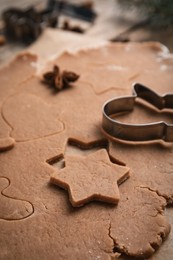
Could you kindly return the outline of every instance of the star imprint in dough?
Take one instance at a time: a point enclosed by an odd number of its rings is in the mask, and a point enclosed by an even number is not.
[[[51,183],[55,184],[67,190],[68,190],[71,203],[74,207],[82,206],[87,203],[94,200],[101,201],[114,204],[117,204],[120,198],[118,186],[129,177],[129,168],[112,163],[110,160],[106,149],[101,149],[84,157],[80,156],[70,156],[68,155],[65,159],[65,167],[59,170],[55,170],[50,179]]]

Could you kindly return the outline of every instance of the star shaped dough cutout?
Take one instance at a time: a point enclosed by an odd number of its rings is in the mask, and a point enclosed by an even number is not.
[[[101,201],[114,204],[117,204],[120,198],[119,190],[118,186],[129,177],[129,168],[112,163],[110,160],[106,149],[102,149],[92,153],[85,157],[79,156],[70,156],[68,155],[65,161],[65,167],[59,170],[55,170],[50,179],[50,182],[57,185],[62,188],[68,190],[71,203],[74,207],[78,207],[82,206],[87,203],[94,200]]]

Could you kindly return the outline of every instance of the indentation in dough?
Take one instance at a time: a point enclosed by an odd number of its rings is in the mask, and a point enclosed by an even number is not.
[[[3,108],[3,115],[6,120],[12,128],[11,136],[17,141],[25,141],[39,138],[48,136],[54,134],[58,133],[64,130],[63,123],[58,120],[58,116],[56,112],[51,105],[48,105],[39,98],[33,95],[21,93],[11,97],[4,103]]]
[[[37,60],[37,56],[27,53],[22,53],[15,57],[16,58],[12,61],[6,66],[0,70],[0,104],[6,100],[9,96],[13,94],[20,88],[21,84],[21,83],[26,81],[34,75],[36,70],[33,66],[33,65]]]
[[[109,142],[105,139],[99,139],[101,140],[86,143],[82,141],[78,140],[74,138],[68,138],[67,144],[65,149],[64,154],[59,154],[61,155],[54,156],[46,160],[47,163],[58,169],[61,169],[65,167],[65,156],[70,155],[76,155],[85,156],[91,153],[92,152],[97,151],[102,148],[103,148],[107,149],[108,143]]]
[[[133,110],[125,112],[120,113],[117,115],[116,115],[112,117],[119,121],[128,124],[146,124],[163,121],[169,124],[173,124],[173,111],[170,109],[169,111],[168,109],[164,111],[165,110],[159,110],[154,107],[148,103],[141,100],[139,101],[141,102],[136,102],[134,107]]]
[[[35,75],[35,68],[33,67],[33,63],[36,63],[37,57],[34,55],[27,53],[22,53],[24,54],[19,54],[16,58],[3,68],[0,71],[0,111],[4,101],[11,95],[15,93],[20,87],[22,82],[26,82],[34,73]],[[0,112],[0,152],[5,151],[10,149],[13,148],[15,141],[14,139],[10,137],[11,127],[6,121],[3,117],[1,110]],[[21,70],[22,67],[22,72]]]
[[[14,146],[15,140],[9,136],[10,134],[11,129],[4,120],[1,113],[0,114],[0,152],[5,151],[10,149]]]
[[[11,197],[6,194],[6,190],[10,185],[10,181],[8,178],[4,177],[0,177],[0,219],[9,220],[20,220],[26,218],[30,216],[34,213],[34,209],[33,205],[29,202],[22,199],[14,198],[16,197]]]

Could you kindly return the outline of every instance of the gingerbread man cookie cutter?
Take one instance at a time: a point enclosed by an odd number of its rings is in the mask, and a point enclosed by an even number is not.
[[[129,124],[123,123],[115,119],[116,114],[123,112],[129,112],[133,110],[137,97],[147,102],[151,105],[160,110],[165,109],[173,109],[173,94],[166,94],[162,96],[159,95],[151,89],[141,84],[137,83],[133,85],[132,96],[124,96],[111,99],[106,102],[103,106],[103,110],[102,128],[106,135],[111,138],[116,138],[121,139],[127,141],[148,141],[161,139],[167,142],[173,142],[173,124],[169,124],[163,121],[156,122],[145,124]]]

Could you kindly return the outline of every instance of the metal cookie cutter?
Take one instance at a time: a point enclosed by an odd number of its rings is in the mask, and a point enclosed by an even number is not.
[[[149,88],[143,85],[136,83],[133,88],[132,96],[125,96],[116,98],[109,100],[104,104],[103,109],[103,115],[102,126],[103,130],[106,134],[112,138],[116,138],[128,141],[147,141],[161,139],[167,142],[173,142],[173,124],[168,124],[162,121],[145,124],[130,124],[122,123],[119,121],[112,118],[116,113],[132,111],[136,100],[136,98],[141,98],[160,110],[165,109],[173,109],[173,94],[166,94],[162,96],[159,95],[155,92]]]

